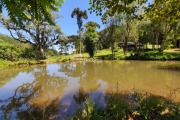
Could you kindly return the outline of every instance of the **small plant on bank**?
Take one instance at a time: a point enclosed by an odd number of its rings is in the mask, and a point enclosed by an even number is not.
[[[103,120],[103,119],[99,111],[101,110],[98,108],[97,102],[96,104],[93,100],[88,99],[87,98],[85,102],[82,107],[83,108],[81,108],[76,111],[76,115],[74,117],[75,120]]]

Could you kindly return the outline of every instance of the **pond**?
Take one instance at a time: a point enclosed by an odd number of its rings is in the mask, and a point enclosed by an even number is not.
[[[0,119],[8,119],[23,118],[27,120],[36,118],[40,119],[44,116],[49,119],[62,119],[68,116],[72,116],[77,108],[87,99],[98,99],[100,107],[105,104],[102,96],[109,91],[131,92],[134,89],[141,91],[145,91],[151,93],[155,95],[159,95],[175,101],[180,101],[180,93],[179,89],[180,81],[180,61],[168,61],[164,62],[160,61],[97,61],[95,62],[76,62],[55,64],[51,64],[19,68],[14,68],[0,71]]]

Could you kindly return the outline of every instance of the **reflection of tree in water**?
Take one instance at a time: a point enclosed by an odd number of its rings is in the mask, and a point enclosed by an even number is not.
[[[0,87],[1,87],[12,79],[16,77],[20,72],[24,72],[29,73],[35,68],[31,67],[25,67],[23,68],[18,68],[10,69],[0,70]]]
[[[74,77],[79,78],[79,84],[80,86],[78,92],[80,92],[76,94],[74,98],[79,102],[76,103],[82,103],[85,98],[89,93],[97,90],[101,85],[101,83],[99,83],[99,79],[106,83],[107,87],[113,87],[115,90],[117,82],[121,84],[118,86],[120,90],[125,90],[125,89],[129,90],[135,87],[135,88],[140,89],[145,89],[149,91],[159,90],[159,88],[151,88],[153,87],[151,86],[164,84],[165,85],[172,85],[176,86],[175,82],[177,82],[177,75],[173,76],[172,77],[172,73],[168,72],[164,73],[164,72],[159,70],[157,73],[156,67],[159,63],[160,62],[138,61],[105,61],[101,62],[88,62],[84,63],[80,62],[76,62],[68,64],[63,64],[60,69],[59,71],[63,72],[64,73],[70,77]],[[162,87],[162,88],[164,92],[164,88]]]
[[[87,91],[92,92],[97,90],[101,85],[102,84],[98,83],[99,77],[98,78],[99,70],[98,63],[94,63],[92,64],[91,62],[87,62],[84,67],[85,74],[81,77],[80,78],[79,82],[80,86],[85,88]]]
[[[54,117],[58,117],[59,115],[58,110],[59,112],[59,107],[63,106],[60,102],[60,96],[62,96],[64,88],[67,86],[67,79],[58,76],[52,75],[48,75],[48,71],[46,70],[46,66],[42,66],[44,67],[39,67],[39,69],[38,70],[34,72],[34,76],[35,80],[31,83],[27,83],[20,86],[16,89],[14,95],[11,97],[3,101],[4,105],[3,104],[0,108],[4,113],[4,115],[13,115],[16,111],[18,118],[22,118],[27,120],[30,119],[42,119],[42,118],[46,119],[50,119]]]
[[[88,98],[89,98],[89,93],[87,93],[85,92],[83,87],[79,87],[78,95],[74,95],[73,97],[77,104],[81,104],[82,103]]]
[[[98,66],[97,68],[96,64],[93,64],[89,62],[84,63],[80,63],[76,62],[78,63],[74,63],[67,65],[67,64],[62,66],[60,70],[62,73],[62,71],[66,73],[65,74],[71,77],[80,77],[79,81],[79,85],[80,85],[78,90],[78,94],[74,95],[73,97],[77,104],[80,104],[84,102],[89,96],[90,92],[93,92],[97,90],[101,85],[102,84],[98,83],[98,76],[97,78],[98,70]]]
[[[84,75],[84,67],[83,63],[79,62],[75,62],[70,64],[64,64],[66,63],[62,64],[61,65],[59,72],[62,72],[66,74],[67,76],[72,77],[78,77],[82,75],[83,73]]]

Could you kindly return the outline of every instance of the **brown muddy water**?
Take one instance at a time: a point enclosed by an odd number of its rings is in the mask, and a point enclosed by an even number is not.
[[[159,95],[173,100],[179,102],[180,102],[180,61],[168,61],[164,62],[156,61],[99,61],[97,62],[77,62],[57,64],[51,64],[38,66],[34,66],[21,68],[14,68],[6,70],[0,70],[0,119],[19,119],[23,118],[27,120],[34,119],[62,119],[67,117],[73,115],[76,110],[83,104],[86,99],[98,99],[99,106],[103,106],[105,104],[103,96],[107,91],[112,90],[116,91],[117,85],[118,82],[118,92],[128,91],[132,91],[132,89],[149,92],[155,95]]]

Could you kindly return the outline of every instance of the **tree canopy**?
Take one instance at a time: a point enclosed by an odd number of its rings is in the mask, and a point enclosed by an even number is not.
[[[87,12],[86,10],[83,11],[78,8],[75,8],[72,12],[71,16],[73,19],[76,15],[77,23],[79,29],[80,31],[83,23],[83,19],[82,21],[83,17],[84,19],[88,19]]]
[[[59,7],[61,7],[64,0],[1,0],[0,3],[0,11],[2,14],[2,10],[5,9],[7,10],[8,14],[13,21],[18,25],[20,25],[22,20],[28,20],[34,18],[38,20],[45,19],[50,23],[52,24],[54,23],[51,16],[51,12],[54,11],[58,12],[59,11]],[[31,11],[32,15],[30,17],[27,13],[27,11]]]
[[[16,26],[15,23],[8,18],[6,18],[2,15],[0,15],[0,25],[7,29],[10,33],[12,37],[16,40],[17,40],[21,42],[28,43],[32,44],[36,49],[36,50],[41,51],[43,57],[45,57],[44,50],[45,50],[49,47],[56,44],[59,39],[59,37],[62,33],[60,27],[61,26],[56,25],[56,26],[48,24],[45,19],[39,21],[35,19],[31,19],[27,21],[22,21],[22,23],[21,27]],[[28,14],[31,15],[31,13]],[[54,21],[56,20],[54,19],[53,19]]]
[[[89,2],[91,5],[92,6],[88,9],[92,12],[96,12],[96,15],[102,16],[102,21],[106,20],[108,16],[113,16],[116,14],[127,13],[125,14],[130,15],[136,18],[140,18],[144,17],[140,14],[138,14],[140,10],[141,12],[142,8],[146,14],[147,13],[150,11],[153,11],[153,14],[151,14],[151,18],[153,16],[158,19],[160,18],[175,20],[179,19],[180,15],[180,12],[179,7],[180,3],[179,0],[155,0],[152,2],[151,2],[147,0],[108,0],[90,0]]]
[[[86,53],[87,51],[90,57],[94,57],[94,55],[96,48],[96,44],[99,38],[98,32],[96,31],[96,27],[99,28],[100,28],[100,25],[95,22],[89,21],[91,22],[89,22],[84,25],[86,29],[85,33],[85,37],[84,44],[85,42],[85,47]]]

